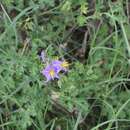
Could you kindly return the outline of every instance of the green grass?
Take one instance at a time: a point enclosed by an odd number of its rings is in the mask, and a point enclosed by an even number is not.
[[[130,38],[130,25],[129,20],[130,14],[129,9],[130,2],[126,0],[109,1],[105,0],[97,0],[96,2],[88,0],[61,0],[57,1],[51,0],[17,0],[2,0],[0,3],[0,80],[0,130],[130,130],[130,74],[130,59],[130,46],[129,42]],[[60,72],[60,79],[46,83],[46,78],[41,74],[41,70],[45,67],[47,63],[42,63],[40,60],[38,55],[41,49],[44,50],[49,61],[57,57],[61,59],[66,59],[70,64],[69,71],[65,74]]]

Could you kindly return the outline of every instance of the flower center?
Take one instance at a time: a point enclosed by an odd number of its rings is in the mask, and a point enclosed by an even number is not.
[[[69,67],[69,63],[65,61],[62,61],[64,62],[60,65],[64,68],[65,68]]]
[[[54,77],[55,73],[55,72],[52,68],[49,72],[50,76],[53,77]]]

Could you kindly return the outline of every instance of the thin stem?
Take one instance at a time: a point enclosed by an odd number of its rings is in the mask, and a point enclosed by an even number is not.
[[[130,47],[129,43],[125,30],[124,26],[122,22],[120,22],[121,27],[123,34],[124,38],[127,48],[129,56],[130,58]]]

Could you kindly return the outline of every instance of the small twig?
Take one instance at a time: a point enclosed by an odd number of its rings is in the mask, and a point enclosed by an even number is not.
[[[12,21],[4,7],[0,2],[0,4],[2,9],[8,19],[11,24],[12,24]]]
[[[88,33],[89,33],[87,29],[86,32],[84,34],[83,43],[82,41],[81,47],[82,48],[78,49],[76,54],[74,55],[77,56],[82,59],[84,59],[86,54],[87,49],[87,45]]]
[[[30,41],[30,39],[26,39],[24,43],[23,50],[22,48],[21,57],[23,55],[26,49],[28,44]]]
[[[69,111],[63,106],[56,101],[52,99],[50,100],[52,101],[54,106],[58,109],[62,111],[64,113],[69,114],[67,115],[71,115],[73,114]]]
[[[88,32],[88,30],[87,30],[84,35],[84,38],[82,44],[82,50],[85,55],[87,44]]]

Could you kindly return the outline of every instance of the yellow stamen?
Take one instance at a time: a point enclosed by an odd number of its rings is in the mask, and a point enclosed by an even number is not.
[[[62,61],[64,62],[60,65],[64,68],[65,68],[69,67],[69,63],[66,61]]]
[[[52,68],[49,72],[50,76],[53,77],[54,77],[55,73],[53,69]]]

